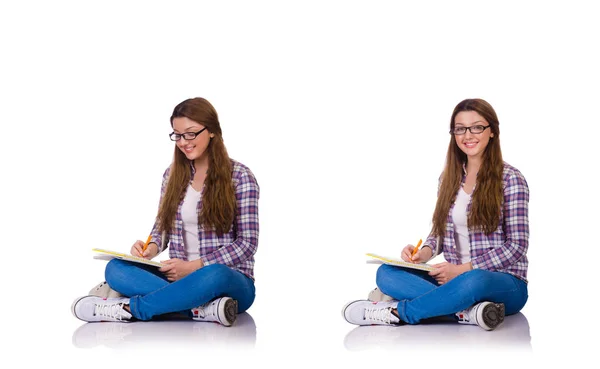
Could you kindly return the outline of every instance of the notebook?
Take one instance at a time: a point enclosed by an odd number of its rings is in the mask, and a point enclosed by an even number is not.
[[[165,266],[159,262],[150,260],[144,258],[138,257],[131,255],[109,250],[95,248],[91,250],[100,254],[94,256],[95,259],[110,260],[116,258],[129,261],[157,267]]]
[[[367,253],[366,255],[374,259],[372,260],[368,260],[367,263],[380,264],[385,264],[414,269],[426,271],[431,271],[435,269],[431,265],[422,263],[423,264],[412,263],[404,261],[400,259],[391,258],[378,255],[371,253]]]

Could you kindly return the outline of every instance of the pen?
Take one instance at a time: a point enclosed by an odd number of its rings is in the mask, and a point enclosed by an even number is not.
[[[153,235],[149,235],[146,242],[143,247],[142,254],[143,257],[143,254],[146,250],[151,240],[152,236]]]
[[[418,250],[421,245],[422,241],[422,240],[421,238],[418,242],[418,243],[414,249],[411,255],[411,260],[412,258],[415,254],[416,254]]]

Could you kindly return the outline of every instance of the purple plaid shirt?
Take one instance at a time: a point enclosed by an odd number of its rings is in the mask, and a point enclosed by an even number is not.
[[[252,172],[246,166],[232,159],[232,180],[235,190],[237,206],[234,222],[229,232],[219,236],[213,228],[209,229],[200,224],[198,225],[199,249],[200,257],[205,266],[217,263],[226,265],[244,274],[254,280],[254,257],[258,244],[259,227],[258,212],[259,186]],[[187,255],[183,235],[183,223],[181,213],[182,201],[178,207],[174,226],[165,241],[169,248],[169,257],[187,260]],[[155,222],[152,232],[152,242],[162,246],[163,237],[159,232]],[[164,194],[169,176],[170,168],[164,172],[161,190],[161,201]],[[202,201],[198,201],[198,212],[201,208]],[[193,179],[194,168],[191,164],[192,177]]]
[[[528,260],[526,254],[528,247],[529,235],[528,212],[529,191],[527,183],[523,175],[515,168],[504,162],[503,178],[504,200],[498,228],[492,234],[486,234],[480,231],[469,229],[469,234],[471,261],[474,268],[507,273],[511,274],[527,282],[527,276]],[[454,204],[452,204],[449,211],[443,243],[441,248],[447,261],[454,264],[460,264],[460,256],[457,252],[454,233],[454,226],[451,216]],[[441,252],[437,238],[430,235],[424,244],[432,247],[434,257]],[[466,209],[470,212],[471,201]]]

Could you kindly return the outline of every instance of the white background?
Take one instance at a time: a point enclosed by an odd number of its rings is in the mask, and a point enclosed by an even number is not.
[[[504,355],[481,359],[503,367],[542,362],[565,363],[595,357],[593,341],[582,336],[598,332],[596,279],[592,270],[597,258],[598,195],[596,173],[599,93],[598,14],[591,2],[475,1],[386,2],[382,1],[212,2],[138,2],[26,1],[0,4],[0,71],[2,282],[1,322],[4,355],[24,362],[109,363],[203,366],[243,359],[241,366],[313,364],[319,355],[332,364],[358,366],[365,363],[406,365],[402,361],[425,360],[436,366],[459,365],[474,353],[466,349],[459,355],[437,350],[438,341],[422,352],[400,345],[389,360],[378,350],[355,353],[344,349],[344,336],[353,329],[339,314],[346,301],[363,298],[374,285],[375,266],[365,264],[365,252],[392,254],[428,235],[438,179],[447,151],[449,118],[455,105],[464,98],[482,97],[493,105],[499,116],[504,159],[523,172],[530,186],[530,299],[523,311],[531,328],[532,353],[523,357]],[[92,259],[91,247],[102,247],[126,251],[136,239],[146,239],[157,210],[161,176],[173,156],[168,117],[177,103],[195,95],[207,98],[217,108],[230,156],[249,166],[259,180],[261,235],[256,261],[257,300],[249,311],[257,325],[256,349],[227,357],[205,349],[181,351],[152,348],[129,357],[102,347],[88,350],[73,347],[70,336],[82,324],[68,311],[72,301],[103,279],[104,262]]]

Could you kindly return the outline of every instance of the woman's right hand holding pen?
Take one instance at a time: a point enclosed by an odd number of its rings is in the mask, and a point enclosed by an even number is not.
[[[413,256],[413,251],[415,251],[415,246],[411,244],[405,246],[402,252],[401,257],[403,261],[414,263],[423,263],[429,260],[432,255],[432,251],[430,247],[421,247]]]
[[[131,255],[138,257],[142,257],[146,259],[151,259],[155,257],[158,253],[158,245],[153,242],[149,243],[144,251],[144,245],[145,245],[144,241],[137,240],[133,245],[130,251]]]

